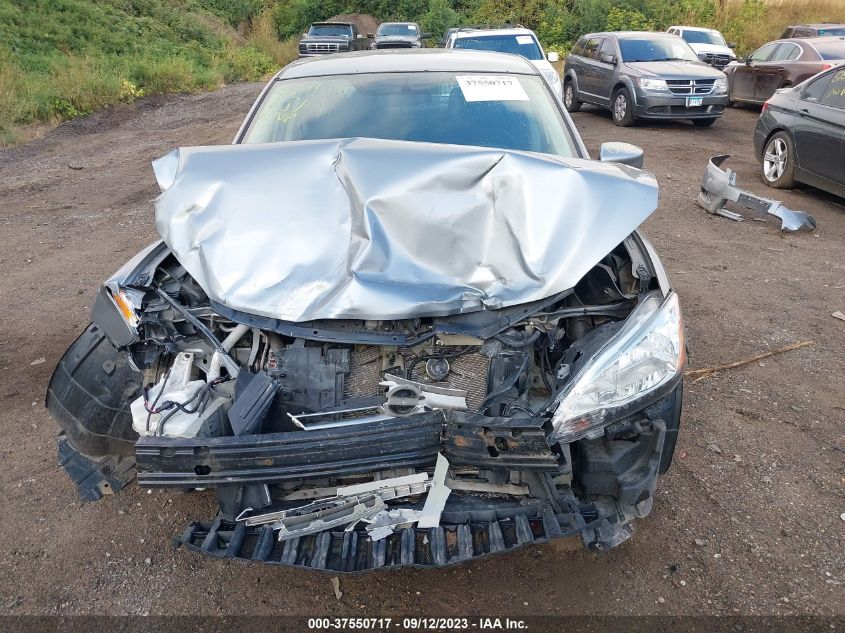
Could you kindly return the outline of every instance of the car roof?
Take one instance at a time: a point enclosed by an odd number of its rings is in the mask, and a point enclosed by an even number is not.
[[[643,36],[656,38],[677,37],[666,32],[640,31],[612,31],[610,32],[600,32],[587,34],[583,37],[599,37],[614,36],[620,39],[625,39],[642,38]]]
[[[667,28],[681,29],[690,31],[719,33],[720,32],[716,29],[704,27],[687,26],[681,25],[674,25]]]
[[[492,29],[467,27],[458,29],[455,34],[456,38],[469,37],[501,35],[523,35],[527,34],[534,35],[532,30],[522,27],[515,27]]]
[[[396,21],[394,22],[383,22],[379,24],[379,27],[389,25],[417,25],[417,23],[416,22],[406,21]]]
[[[838,41],[840,42],[845,41],[845,36],[837,35],[832,36],[820,36],[805,38],[800,38],[803,41],[811,44],[818,43],[822,43]],[[795,39],[798,40],[799,38]]]
[[[326,55],[298,60],[288,65],[277,74],[277,78],[290,78],[335,75],[398,72],[426,72],[508,73],[538,75],[536,67],[521,56],[495,52],[460,49],[432,49],[413,50],[367,51]]]
[[[845,24],[841,23],[813,23],[811,24],[797,24],[791,25],[786,28],[799,28],[803,27],[810,28],[819,29],[835,27],[841,27],[845,26]]]

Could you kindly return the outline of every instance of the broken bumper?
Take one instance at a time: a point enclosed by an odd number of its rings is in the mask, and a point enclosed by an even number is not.
[[[738,213],[725,209],[726,203],[730,201],[748,210],[771,215],[780,219],[782,230],[795,231],[801,229],[814,230],[817,225],[815,218],[807,213],[788,209],[781,202],[753,194],[736,186],[736,173],[729,169],[724,171],[720,166],[731,156],[727,155],[720,155],[711,158],[706,166],[697,203],[709,213],[721,216],[736,221],[745,219]]]
[[[405,527],[377,540],[360,524],[342,525],[298,537],[279,540],[280,533],[270,525],[249,525],[236,514],[246,512],[242,505],[209,521],[192,523],[175,541],[180,546],[214,556],[341,572],[354,572],[393,566],[443,566],[565,536],[580,535],[588,549],[605,550],[620,544],[633,534],[632,519],[648,514],[666,446],[673,443],[678,425],[655,418],[643,422],[638,441],[584,440],[570,446],[580,466],[576,484],[583,492],[576,497],[560,495],[551,478],[574,480],[569,446],[556,453],[547,446],[541,420],[492,418],[473,414],[433,412],[380,422],[337,428],[324,435],[322,431],[305,431],[263,436],[196,439],[140,438],[136,452],[139,484],[153,486],[238,488],[259,482],[270,487],[273,509],[301,508],[303,501],[284,501],[285,483],[413,466],[418,470],[433,467],[439,453],[448,459],[453,472],[473,470],[519,473],[521,484],[487,488],[448,478],[447,485],[452,489],[437,527]],[[680,408],[679,395],[673,395],[651,415],[669,418]],[[406,504],[418,511],[423,501]],[[503,494],[508,489],[523,489],[518,494]]]

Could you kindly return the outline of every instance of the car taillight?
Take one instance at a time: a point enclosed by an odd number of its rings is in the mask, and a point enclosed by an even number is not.
[[[765,101],[763,105],[761,111],[761,115],[765,113],[768,109],[770,105],[770,103],[769,101]]]
[[[828,70],[833,67],[833,64],[828,63],[824,63],[822,67],[822,71],[824,71]]]

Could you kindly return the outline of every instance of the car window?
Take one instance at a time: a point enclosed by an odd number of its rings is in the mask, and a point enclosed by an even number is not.
[[[834,28],[827,28],[819,29],[816,33],[820,36],[845,36],[845,27],[836,27]]]
[[[831,80],[824,95],[821,100],[822,104],[845,110],[845,68],[833,72]]]
[[[244,144],[362,137],[393,140],[479,146],[539,152],[572,157],[577,151],[553,97],[540,77],[531,75],[500,76],[488,73],[407,72],[403,73],[370,73],[277,80],[270,88],[250,122],[242,139]]]
[[[616,48],[613,41],[609,38],[605,38],[602,43],[600,49],[599,55],[607,55],[616,56]]]
[[[797,59],[801,53],[800,47],[793,43],[782,43],[777,49],[771,59],[771,61],[788,61]]]
[[[709,44],[721,46],[725,46],[726,44],[723,38],[718,32],[700,31],[695,31],[689,30],[682,33],[682,38],[689,43],[694,43]]]
[[[584,46],[584,52],[583,56],[590,59],[598,59],[598,52],[602,43],[603,38],[597,38],[593,37],[586,40]]]
[[[804,89],[802,99],[809,102],[818,103],[826,92],[828,86],[831,80],[831,75],[828,74],[810,82],[808,86]]]
[[[380,37],[398,36],[409,37],[414,37],[418,35],[418,30],[416,24],[381,24],[378,28],[376,35]]]
[[[767,44],[759,48],[751,55],[749,59],[753,61],[766,61],[770,55],[778,45],[776,42]]]
[[[314,36],[348,36],[352,34],[352,27],[345,25],[312,25],[308,34]]]
[[[454,48],[492,51],[519,55],[530,60],[542,60],[543,56],[540,48],[535,38],[530,34],[520,34],[518,35],[485,35],[462,37],[455,41]]]
[[[845,59],[845,39],[832,42],[814,43],[813,46],[823,60],[840,60]]]
[[[627,62],[671,61],[675,60],[700,62],[697,55],[683,39],[671,37],[655,37],[647,39],[626,38],[619,38],[619,46],[621,50],[622,59]]]
[[[581,37],[576,43],[571,50],[570,54],[578,56],[584,56],[584,46],[586,38]]]

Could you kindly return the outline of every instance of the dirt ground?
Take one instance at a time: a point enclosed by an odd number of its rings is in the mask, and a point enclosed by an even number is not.
[[[707,157],[728,152],[741,184],[761,194],[774,195],[759,180],[750,142],[757,112],[733,109],[710,130],[681,123],[615,128],[606,114],[588,110],[574,117],[594,156],[601,141],[622,140],[641,145],[661,185],[660,208],[644,226],[678,289],[685,311],[692,369],[730,361],[806,339],[812,346],[687,385],[682,428],[674,465],[661,482],[653,515],[637,523],[638,534],[623,546],[602,555],[586,552],[572,539],[446,569],[388,571],[341,578],[342,599],[336,600],[328,574],[207,559],[169,546],[189,520],[210,517],[215,507],[210,493],[184,494],[130,488],[94,504],[80,504],[73,485],[56,463],[55,427],[42,406],[52,368],[86,322],[97,285],[154,237],[152,201],[157,192],[149,161],[178,146],[229,142],[260,86],[244,83],[201,95],[151,99],[65,124],[38,141],[0,154],[0,481],[5,500],[0,518],[0,614],[277,614],[314,615],[637,614],[845,614],[845,396],[845,323],[830,316],[845,309],[845,212],[843,201],[811,189],[782,193],[786,205],[814,213],[820,226],[814,233],[782,234],[774,221],[736,223],[708,215],[693,203]]]

